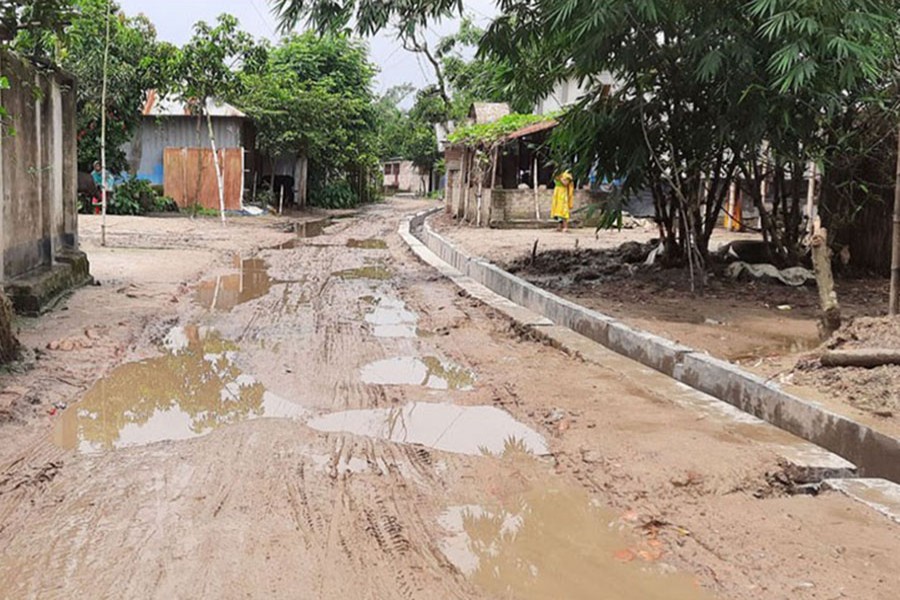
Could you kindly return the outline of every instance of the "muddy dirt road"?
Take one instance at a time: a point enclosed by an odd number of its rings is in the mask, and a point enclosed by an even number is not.
[[[29,371],[2,376],[0,443],[0,596],[7,598],[410,598],[622,599],[895,598],[900,561],[900,527],[837,494],[788,496],[773,477],[780,469],[773,449],[671,403],[641,372],[583,362],[526,336],[415,260],[396,233],[400,219],[426,204],[397,200],[325,227],[297,227],[315,238],[284,231],[290,219],[235,220],[225,232],[213,221],[178,219],[121,219],[111,225],[112,250],[95,246],[97,222],[86,218],[81,228],[101,286],[78,291],[63,310],[21,325],[26,345],[42,349]]]

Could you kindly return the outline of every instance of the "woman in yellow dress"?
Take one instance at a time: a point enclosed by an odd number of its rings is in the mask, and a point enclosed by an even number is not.
[[[575,189],[573,177],[569,171],[564,171],[556,176],[551,212],[551,217],[559,223],[558,229],[564,232],[568,231],[570,216],[570,212],[574,204],[574,193]]]

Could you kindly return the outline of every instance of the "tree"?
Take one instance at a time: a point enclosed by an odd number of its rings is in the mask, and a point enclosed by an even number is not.
[[[510,88],[530,101],[547,94],[555,83],[574,77],[588,90],[580,103],[565,115],[555,137],[560,159],[573,159],[582,175],[596,165],[601,176],[626,177],[627,187],[652,189],[670,258],[702,268],[707,259],[709,239],[731,183],[741,174],[756,173],[759,181],[769,176],[765,164],[792,165],[792,173],[783,179],[800,182],[807,162],[825,154],[823,149],[840,139],[833,135],[839,116],[855,103],[864,102],[886,57],[879,42],[898,19],[888,0],[841,0],[835,3],[801,0],[729,0],[713,3],[690,0],[611,0],[600,5],[584,0],[506,0],[500,3],[505,13],[492,24],[483,49],[489,54],[522,67],[511,73]],[[775,230],[786,222],[797,225],[799,212],[770,225]],[[618,80],[613,90],[606,85],[610,73]]]
[[[315,168],[311,168],[310,190],[319,201],[337,195],[343,196],[340,202],[348,201],[344,189],[351,188],[354,201],[369,199],[369,177],[377,168],[378,154],[375,105],[370,86],[376,69],[368,62],[367,50],[363,44],[344,35],[319,35],[308,33],[287,37],[269,51],[259,68],[243,72],[241,90],[234,99],[256,122],[258,129],[258,147],[273,156],[305,156]]]
[[[44,46],[43,42],[45,33],[52,33],[59,34],[77,14],[76,10],[73,6],[73,0],[0,0],[0,42],[8,43],[16,40],[29,39],[28,49],[33,56],[38,56],[43,53]]]
[[[200,121],[205,115],[218,187],[221,220],[225,223],[225,207],[223,169],[219,159],[209,105],[216,99],[221,99],[233,95],[240,81],[237,70],[254,46],[252,38],[245,32],[239,30],[237,18],[224,14],[219,16],[214,26],[202,21],[195,24],[193,37],[184,45],[179,54],[175,71],[177,77],[179,96],[191,109],[198,119],[198,134]]]
[[[442,41],[435,49],[431,47],[424,32],[430,21],[463,14],[463,3],[459,0],[408,0],[401,2],[384,2],[380,0],[356,0],[340,4],[325,0],[270,0],[279,17],[281,28],[287,32],[304,20],[321,32],[337,32],[347,30],[350,23],[355,23],[355,32],[363,36],[372,35],[389,27],[393,29],[397,39],[407,51],[421,55],[432,66],[437,80],[436,89],[449,113],[452,102],[442,63],[442,52],[448,49]]]
[[[171,86],[173,61],[177,51],[173,45],[156,41],[156,29],[145,16],[127,17],[114,1],[110,7],[112,13],[108,64],[107,117],[111,125],[107,130],[108,164],[111,172],[123,172],[129,168],[122,147],[132,139],[141,120],[142,110],[149,91],[155,89],[163,93]],[[77,14],[63,34],[51,38],[56,60],[62,67],[75,75],[78,82],[77,91],[78,162],[81,169],[88,171],[100,155],[101,94],[102,90],[107,0],[76,0]]]

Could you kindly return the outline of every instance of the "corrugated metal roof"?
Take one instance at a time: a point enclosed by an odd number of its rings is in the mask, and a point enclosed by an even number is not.
[[[473,118],[475,123],[479,124],[492,123],[511,113],[510,106],[506,103],[485,103],[477,102],[472,105],[470,112],[470,118]]]
[[[520,138],[537,133],[555,128],[559,123],[555,120],[551,120],[547,121],[544,121],[532,124],[514,132],[506,136],[505,140],[511,140]]]
[[[142,111],[143,116],[192,116],[189,104],[170,95],[161,97],[154,91],[150,91]],[[206,110],[211,116],[216,117],[246,118],[246,114],[229,104],[213,99],[207,99]]]

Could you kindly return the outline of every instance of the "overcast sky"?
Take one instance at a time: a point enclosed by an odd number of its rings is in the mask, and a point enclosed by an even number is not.
[[[199,20],[214,21],[219,14],[226,12],[238,17],[243,29],[255,36],[276,39],[276,21],[270,10],[267,0],[118,0],[127,15],[143,13],[156,25],[160,39],[180,45],[190,38],[193,24]],[[422,62],[414,55],[403,50],[389,34],[382,34],[369,40],[372,61],[381,69],[376,80],[376,91],[380,93],[393,86],[408,82],[420,88],[434,79],[427,63]],[[483,27],[497,11],[493,0],[465,0],[466,11]],[[429,33],[432,39],[453,31],[457,28],[454,22],[446,22],[434,26]]]

